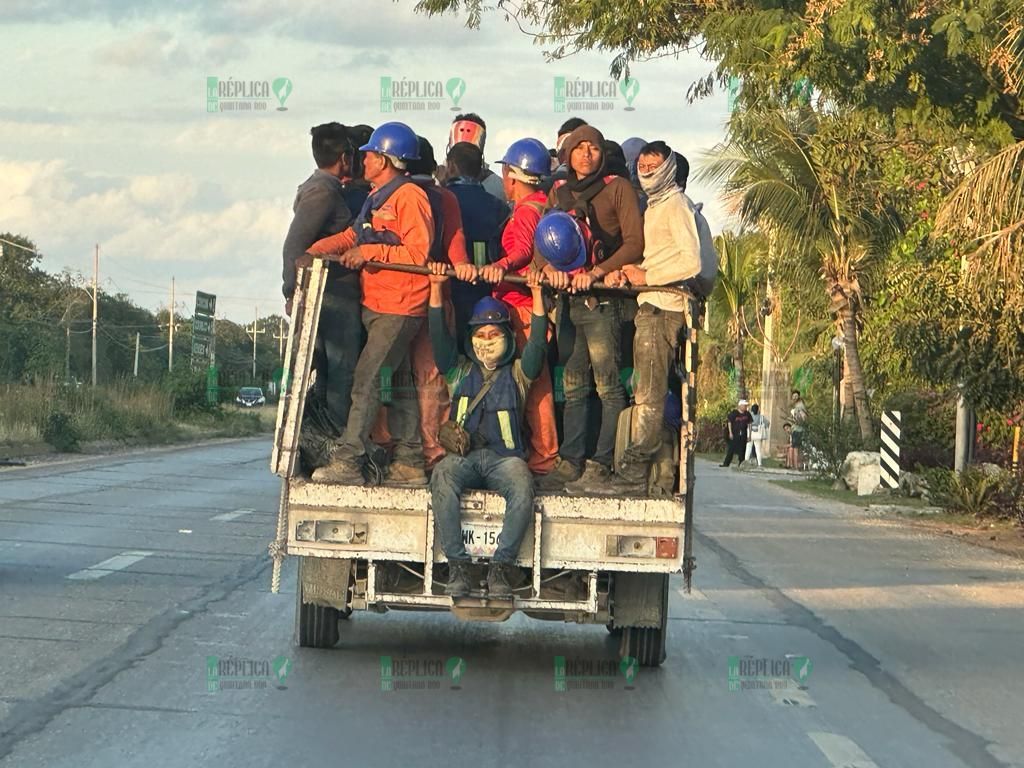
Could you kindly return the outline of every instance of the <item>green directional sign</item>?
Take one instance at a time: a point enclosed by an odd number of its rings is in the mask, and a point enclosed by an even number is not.
[[[192,325],[192,367],[194,371],[201,371],[212,367],[215,351],[215,322],[216,296],[197,290],[195,304],[195,312]]]

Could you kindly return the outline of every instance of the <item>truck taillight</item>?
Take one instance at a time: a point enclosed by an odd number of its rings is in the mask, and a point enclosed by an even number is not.
[[[674,537],[657,537],[656,544],[656,558],[675,559],[678,555],[678,538]]]

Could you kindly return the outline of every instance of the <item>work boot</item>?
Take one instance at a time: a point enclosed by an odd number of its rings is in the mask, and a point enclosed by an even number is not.
[[[648,485],[649,465],[644,462],[623,462],[612,477],[610,483],[607,484],[611,495],[620,496],[642,496],[648,494]]]
[[[389,466],[385,478],[384,483],[389,486],[408,487],[414,487],[425,486],[427,483],[427,477],[423,467],[416,467],[398,462],[392,462]]]
[[[545,475],[538,476],[535,480],[535,488],[539,491],[552,491],[561,492],[565,490],[566,484],[579,479],[581,474],[580,469],[570,461],[558,456],[551,471]]]
[[[566,484],[566,491],[573,495],[607,495],[609,486],[612,476],[610,468],[596,461],[587,460],[583,474],[577,481]]]
[[[338,457],[333,457],[327,465],[314,470],[311,476],[314,481],[333,483],[343,485],[350,485],[363,486],[365,482],[360,463],[349,459]]]
[[[488,596],[492,598],[511,598],[513,594],[513,588],[510,582],[510,577],[514,579],[519,575],[519,570],[515,565],[508,563],[493,563],[489,565],[487,576]]]
[[[469,561],[449,561],[449,580],[445,589],[446,594],[453,597],[464,597],[469,595],[471,587],[469,569],[470,565]]]

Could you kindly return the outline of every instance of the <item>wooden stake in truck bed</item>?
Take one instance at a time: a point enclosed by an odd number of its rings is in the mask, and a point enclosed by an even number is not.
[[[286,553],[300,557],[296,617],[297,642],[302,646],[333,647],[340,638],[339,622],[357,610],[389,611],[405,609],[450,611],[462,620],[504,621],[517,610],[535,618],[606,624],[610,631],[621,632],[620,655],[644,665],[660,665],[665,659],[669,575],[682,571],[688,591],[692,574],[693,466],[696,420],[697,333],[703,304],[685,291],[687,311],[680,363],[682,417],[677,448],[678,478],[674,495],[662,498],[577,496],[537,493],[533,521],[516,560],[527,576],[511,601],[489,599],[485,592],[454,600],[443,593],[447,564],[436,535],[429,490],[371,486],[345,486],[312,481],[300,462],[299,445],[306,400],[313,381],[312,358],[326,275],[326,263],[317,259],[311,268],[299,271],[272,457],[272,470],[282,478],[276,537],[269,546],[273,562],[272,591],[279,591],[281,564]],[[504,515],[504,500],[493,492],[471,491],[461,498],[463,539],[474,560],[493,554]],[[403,271],[428,271],[424,268],[404,266]]]

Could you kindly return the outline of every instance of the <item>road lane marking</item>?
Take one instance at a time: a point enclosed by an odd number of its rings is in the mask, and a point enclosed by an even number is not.
[[[776,702],[787,706],[811,708],[816,707],[816,703],[806,690],[798,688],[788,688],[784,689],[769,689],[772,696]]]
[[[246,509],[236,510],[236,511],[221,513],[210,518],[211,521],[220,521],[218,522],[230,521],[242,516],[253,513],[255,510]]]
[[[70,574],[66,578],[73,580],[95,580],[124,569],[153,554],[147,551],[127,551],[82,570]]]
[[[726,509],[732,509],[767,510],[790,510],[794,509],[794,505],[783,505],[745,504],[717,503],[713,502],[705,505],[708,506]]]
[[[878,768],[877,764],[873,761],[851,740],[841,735],[822,732],[808,732],[808,736],[812,739],[818,748],[835,768]]]

